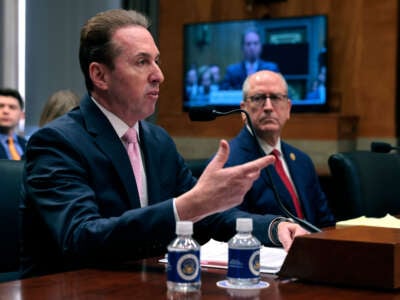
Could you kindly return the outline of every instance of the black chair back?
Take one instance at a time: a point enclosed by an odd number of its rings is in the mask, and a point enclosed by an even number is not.
[[[1,193],[0,208],[0,282],[9,280],[16,279],[19,268],[19,213],[18,208],[21,189],[22,175],[24,165],[24,161],[16,161],[4,159],[0,159],[0,189]]]
[[[208,165],[209,159],[203,158],[205,159],[190,159],[184,160],[191,171],[194,177],[199,178],[206,167]]]
[[[400,154],[375,153],[368,151],[353,151],[355,152],[339,153],[331,155],[328,160],[335,192],[335,199],[331,199],[330,204],[337,221],[358,217],[364,215],[368,217],[382,217],[388,213],[393,214],[400,214]]]

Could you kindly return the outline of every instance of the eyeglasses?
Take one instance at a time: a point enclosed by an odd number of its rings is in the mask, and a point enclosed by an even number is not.
[[[288,99],[288,95],[279,93],[272,93],[270,94],[258,94],[251,96],[247,97],[247,99],[250,99],[252,103],[256,104],[256,105],[261,107],[264,106],[267,99],[270,99],[272,105],[276,106],[277,105]]]

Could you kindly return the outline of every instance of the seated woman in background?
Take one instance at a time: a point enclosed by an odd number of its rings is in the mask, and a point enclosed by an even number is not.
[[[75,107],[79,105],[80,101],[79,96],[70,90],[59,90],[51,95],[47,101],[45,105],[41,114],[39,122],[39,126],[42,127],[49,122],[58,117],[66,113]]]

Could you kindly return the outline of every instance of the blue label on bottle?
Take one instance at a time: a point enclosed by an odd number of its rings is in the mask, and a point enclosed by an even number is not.
[[[257,247],[256,249],[229,249],[228,254],[228,271],[227,276],[231,278],[246,278],[250,279],[260,277],[260,251]]]
[[[168,253],[168,260],[167,275],[168,281],[176,282],[181,283],[185,283],[196,282],[200,280],[200,251],[199,250],[195,251],[187,251],[177,252],[173,251]]]

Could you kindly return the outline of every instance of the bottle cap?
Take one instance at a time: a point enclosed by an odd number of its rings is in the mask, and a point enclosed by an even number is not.
[[[248,232],[253,230],[253,220],[250,218],[237,218],[236,221],[236,230],[239,231],[244,231]]]
[[[189,235],[193,234],[193,222],[191,221],[178,221],[176,225],[176,234],[179,235]]]

